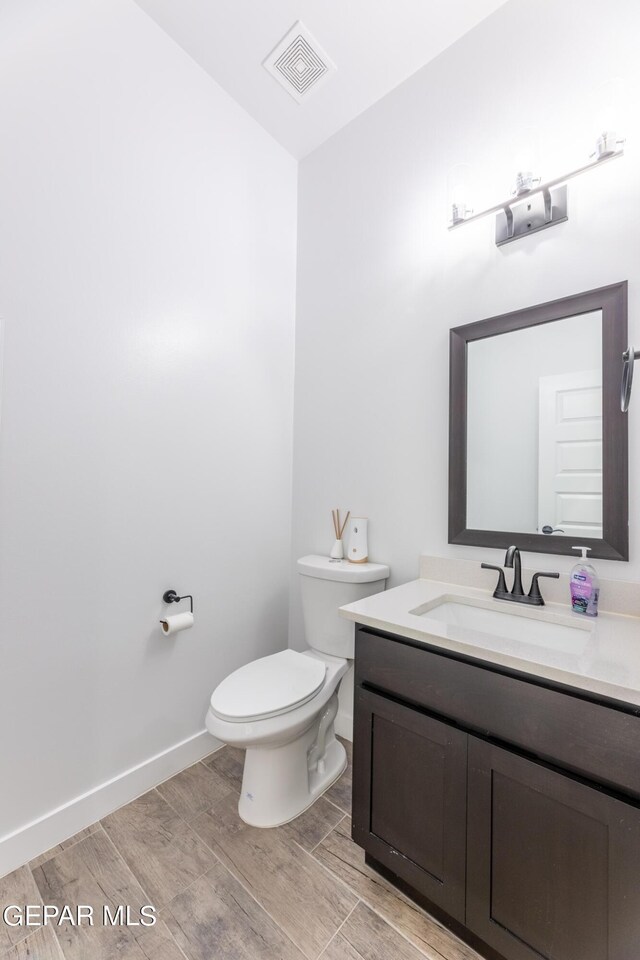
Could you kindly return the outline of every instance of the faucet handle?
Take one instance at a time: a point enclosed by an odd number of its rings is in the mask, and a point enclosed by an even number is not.
[[[544,577],[558,579],[560,574],[556,572],[538,572],[533,575],[530,590],[528,595],[530,599],[534,601],[539,605],[544,605],[544,600],[540,592],[538,581],[540,577]]]
[[[481,568],[495,571],[499,573],[498,581],[494,593],[494,597],[504,597],[508,592],[506,584],[505,575],[503,570],[501,567],[483,562],[481,564]]]

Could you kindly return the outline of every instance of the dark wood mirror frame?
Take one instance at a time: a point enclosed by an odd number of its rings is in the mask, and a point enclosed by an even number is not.
[[[449,543],[503,549],[515,543],[523,550],[553,554],[575,555],[571,548],[575,543],[591,547],[589,557],[627,561],[628,557],[628,436],[627,416],[620,409],[620,388],[623,352],[627,346],[627,281],[499,316],[450,329],[449,481]],[[468,529],[467,524],[467,346],[470,342],[598,310],[602,310],[603,434],[603,538],[597,539],[503,531]]]

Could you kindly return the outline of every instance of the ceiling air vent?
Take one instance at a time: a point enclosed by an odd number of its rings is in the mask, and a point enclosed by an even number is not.
[[[264,67],[298,103],[303,102],[311,92],[315,90],[335,71],[336,67],[309,31],[298,21],[264,61]]]

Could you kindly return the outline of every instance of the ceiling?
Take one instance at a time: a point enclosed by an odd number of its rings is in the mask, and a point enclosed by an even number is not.
[[[139,6],[276,139],[297,159],[305,156],[502,5],[506,0],[323,0],[136,0]],[[338,69],[313,91],[298,104],[261,64],[298,19],[308,29]]]

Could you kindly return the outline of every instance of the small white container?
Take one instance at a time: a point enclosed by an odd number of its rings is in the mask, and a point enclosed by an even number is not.
[[[352,563],[365,563],[368,559],[368,518],[354,517],[350,519],[349,532],[349,543],[347,559]]]
[[[344,559],[344,550],[343,543],[342,539],[336,539],[332,547],[329,555],[331,559],[340,560]]]

